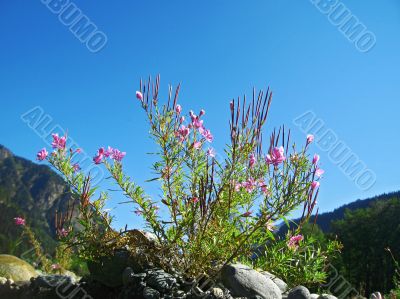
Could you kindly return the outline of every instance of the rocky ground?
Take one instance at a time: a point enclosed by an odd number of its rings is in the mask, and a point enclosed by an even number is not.
[[[17,298],[26,299],[43,299],[58,298],[81,299],[114,299],[130,299],[134,298],[141,299],[157,299],[161,298],[192,299],[204,298],[211,299],[251,298],[258,299],[335,299],[336,297],[329,295],[310,294],[309,290],[301,285],[289,290],[285,282],[271,274],[267,272],[259,272],[241,264],[233,264],[225,267],[217,281],[213,282],[202,278],[196,280],[188,281],[177,274],[167,273],[161,269],[154,268],[136,272],[130,267],[126,267],[121,271],[114,273],[110,270],[102,276],[97,275],[93,278],[86,278],[78,279],[72,275],[42,275],[32,272],[32,267],[16,257],[0,255],[0,277],[0,298],[11,299]],[[114,276],[114,280],[109,279]]]

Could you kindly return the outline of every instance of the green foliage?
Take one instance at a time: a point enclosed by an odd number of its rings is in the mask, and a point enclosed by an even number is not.
[[[231,102],[230,143],[225,149],[226,157],[222,160],[217,159],[207,144],[212,141],[212,135],[203,125],[204,110],[197,116],[191,111],[186,122],[182,117],[180,107],[177,103],[179,86],[173,97],[171,88],[166,105],[159,106],[159,77],[155,83],[148,82],[146,89],[142,84],[138,95],[150,126],[150,136],[158,146],[156,154],[160,159],[153,164],[152,169],[156,176],[149,181],[160,181],[162,194],[159,199],[150,198],[124,171],[121,158],[116,158],[115,152],[107,152],[101,147],[93,161],[103,163],[113,179],[136,209],[136,214],[143,217],[148,228],[157,238],[155,255],[149,257],[154,264],[158,264],[167,270],[173,268],[189,275],[204,273],[212,275],[226,263],[251,255],[255,244],[266,244],[274,238],[269,229],[272,223],[284,219],[301,204],[305,210],[304,219],[309,219],[316,202],[316,164],[310,161],[307,153],[309,141],[300,149],[290,145],[290,135],[281,130],[272,133],[268,143],[263,145],[262,132],[268,113],[272,94],[260,92],[258,96],[254,93],[249,105],[240,100]],[[73,168],[76,151],[61,145],[50,156],[49,161],[61,174],[69,185],[79,211],[80,229],[76,230],[65,220],[57,229],[69,232],[61,236],[66,245],[77,248],[80,255],[87,259],[96,259],[120,246],[128,245],[133,254],[137,254],[139,245],[132,236],[132,231],[114,231],[111,227],[112,218],[104,209],[107,194],[102,193],[95,199],[97,192],[91,185],[91,177]],[[308,262],[322,252],[309,249],[292,252]],[[162,204],[167,216],[158,214],[158,204]],[[266,153],[270,159],[266,164]],[[258,210],[257,215],[252,214],[254,210]]]
[[[393,279],[394,287],[388,296],[390,298],[400,298],[400,265],[398,261],[395,257],[390,248],[386,248],[387,252],[389,253],[391,257],[395,267],[395,271]]]
[[[322,283],[326,282],[328,277],[327,266],[337,255],[340,251],[342,245],[338,242],[329,240],[325,237],[320,229],[307,223],[301,231],[305,237],[295,246],[291,246],[290,242],[292,235],[288,233],[285,238],[278,239],[269,243],[253,262],[253,266],[274,274],[284,280],[290,287],[294,287],[298,285],[304,285],[311,289],[316,289]]]
[[[332,232],[344,246],[340,259],[334,264],[341,274],[348,279],[351,284],[359,290],[365,290],[366,295],[378,290],[383,293],[388,293],[391,289],[395,288],[393,281],[395,274],[396,267],[391,257],[385,252],[385,248],[391,248],[392,252],[397,256],[400,251],[400,202],[399,198],[393,198],[376,202],[368,208],[351,211],[347,211],[344,219],[337,221],[332,224]]]

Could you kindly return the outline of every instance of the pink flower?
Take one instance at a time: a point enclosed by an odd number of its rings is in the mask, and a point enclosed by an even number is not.
[[[251,178],[241,184],[246,190],[249,193],[253,192],[257,184],[256,183],[253,178]]]
[[[288,247],[292,248],[296,248],[298,247],[300,243],[304,238],[302,235],[295,235],[297,236],[292,236],[288,242]]]
[[[235,183],[235,191],[237,192],[241,190],[239,189],[243,186],[242,185],[241,183],[237,183],[236,185]]]
[[[315,174],[317,177],[321,177],[325,172],[323,169],[319,168],[317,168],[315,172]]]
[[[314,190],[318,188],[319,188],[320,184],[318,181],[313,181],[311,184],[311,189]]]
[[[64,237],[64,238],[68,236],[69,232],[69,230],[63,228],[59,230],[58,229],[57,233],[60,237]]]
[[[206,110],[202,109],[199,114],[199,117],[203,116],[204,114],[205,116],[205,111]]]
[[[284,161],[285,161],[286,157],[284,155],[284,150],[283,146],[279,147],[280,148],[275,147],[272,151],[270,155],[269,153],[266,157],[266,160],[267,164],[272,164],[275,166],[277,166]]]
[[[254,154],[251,154],[249,160],[249,167],[252,168],[255,164],[256,162],[256,158]]]
[[[189,114],[192,122],[194,122],[197,118],[197,116],[192,112],[194,111],[190,110]]]
[[[181,105],[177,104],[175,108],[176,113],[179,114],[181,113],[182,109]]]
[[[195,129],[203,128],[203,120],[200,120],[197,116],[192,122],[193,125]]]
[[[143,101],[143,95],[140,91],[136,91],[136,98],[141,101]]]
[[[58,264],[52,264],[51,267],[52,270],[57,270],[61,269],[61,266]]]
[[[121,152],[121,151],[117,149],[113,149],[112,152],[111,156],[110,157],[116,161],[121,162],[121,161],[124,157],[126,154],[126,152]]]
[[[53,140],[52,144],[51,144],[53,148],[61,149],[65,149],[66,143],[66,136],[59,137],[58,134],[52,134]]]
[[[214,158],[216,154],[215,150],[212,148],[208,148],[207,152],[206,153],[207,156]]]
[[[199,149],[201,147],[202,143],[198,141],[193,143],[193,148],[195,149]]]
[[[104,152],[104,156],[108,158],[109,157],[111,156],[113,152],[113,148],[109,146],[108,146],[107,150]]]
[[[81,148],[77,148],[75,151],[77,152],[75,153],[81,153],[82,152]]]
[[[192,201],[195,205],[198,201],[199,203],[199,198],[197,197],[193,197],[192,200]]]
[[[103,147],[99,149],[97,153],[93,159],[94,163],[96,164],[100,164],[102,162],[104,155],[104,149]]]
[[[181,125],[185,120],[185,117],[183,116],[180,117],[180,121]]]
[[[240,216],[244,217],[248,217],[251,216],[252,212],[253,211],[248,211],[244,213]]]
[[[312,164],[313,163],[315,165],[319,162],[320,158],[320,156],[316,154],[315,154],[313,158]]]
[[[21,217],[15,217],[14,220],[15,225],[20,226],[24,226],[25,224],[25,219]]]
[[[37,160],[41,161],[45,160],[48,155],[48,153],[46,149],[47,148],[44,148],[40,150],[37,154]]]
[[[307,145],[313,142],[314,140],[314,135],[310,134],[308,134],[307,137]]]
[[[190,128],[183,125],[182,125],[175,134],[180,140],[182,142],[187,138],[190,133]]]
[[[81,168],[79,164],[77,163],[76,163],[72,165],[74,172],[76,172],[80,170],[81,170]]]
[[[202,132],[200,132],[205,139],[209,142],[211,143],[213,140],[213,136],[209,130],[204,129]]]

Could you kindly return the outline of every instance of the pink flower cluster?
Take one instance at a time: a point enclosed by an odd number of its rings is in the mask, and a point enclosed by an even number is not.
[[[289,239],[288,244],[287,242],[288,247],[292,248],[296,248],[298,247],[300,243],[304,238],[302,235],[295,235],[297,236],[293,236]]]
[[[24,226],[25,224],[25,219],[21,217],[15,217],[14,220],[15,225],[20,226]]]
[[[96,165],[102,163],[103,159],[106,158],[110,158],[114,160],[114,161],[121,162],[124,157],[126,154],[126,152],[121,152],[120,150],[112,148],[113,147],[108,146],[108,148],[106,151],[103,147],[99,148],[96,154],[93,159]]]
[[[182,142],[189,136],[190,132],[190,128],[185,126],[186,125],[181,125],[181,126],[175,134],[176,137],[180,139],[181,143]]]
[[[56,134],[52,134],[53,139],[52,144],[51,144],[54,149],[61,149],[61,150],[65,149],[66,145],[66,136],[59,137],[57,133]]]
[[[266,195],[268,195],[270,193],[268,187],[265,182],[266,181],[262,180],[257,181],[252,178],[249,178],[248,180],[241,183],[237,183],[235,186],[235,191],[239,192],[241,188],[243,188],[249,193],[253,192],[257,187],[260,187],[261,191]]]
[[[185,119],[184,116],[180,116],[180,121],[181,125],[177,132],[175,132],[175,136],[182,142],[188,137],[191,131],[191,129],[198,130],[199,133],[204,137],[206,141],[211,142],[213,141],[213,136],[210,130],[206,129],[203,124],[203,120],[201,118],[204,114],[205,116],[205,112],[202,108],[198,116],[192,111],[189,112],[191,123],[187,126],[186,126],[182,124]],[[181,105],[176,105],[175,110],[175,111],[178,115],[181,113],[182,109]]]
[[[37,154],[37,159],[38,161],[42,161],[46,159],[48,155],[48,153],[46,149],[47,148],[42,148]]]
[[[67,137],[66,136],[58,137],[60,136],[56,133],[57,134],[52,134],[52,136],[53,140],[51,144],[54,149],[59,150],[57,149],[64,150],[66,146]],[[46,159],[48,157],[48,153],[46,149],[47,148],[43,148],[37,153],[36,157],[38,161],[42,161]],[[52,154],[55,155],[55,153]]]
[[[316,154],[313,157],[312,163],[314,166],[314,172],[315,176],[319,178],[323,175],[325,171],[323,169],[319,168],[318,163],[320,159],[320,156]],[[313,142],[315,138],[314,135],[310,134],[308,134],[306,140],[306,147]],[[313,181],[311,184],[311,190],[313,191],[319,188],[320,184],[320,182],[318,181]]]
[[[199,114],[198,116],[192,112],[191,110],[189,114],[191,119],[191,124],[188,126],[198,130],[201,135],[209,142],[212,142],[213,140],[213,136],[210,131],[205,128],[203,124],[203,120],[199,119],[204,115],[205,115],[205,111],[202,109]]]
[[[316,168],[315,173],[315,174],[317,177],[321,177],[324,173],[325,171],[323,169],[319,168],[318,163],[320,159],[320,156],[316,154],[315,154],[313,158],[313,162],[312,160],[313,166],[314,164]]]
[[[313,158],[312,163],[314,166],[315,170],[314,172],[316,177],[320,178],[324,173],[325,172],[323,169],[319,168],[318,163],[320,159],[320,156],[316,154],[315,154]],[[313,181],[311,184],[311,190],[313,191],[319,188],[320,184],[320,182],[318,181]]]
[[[284,155],[284,150],[283,146],[279,147],[279,148],[277,147],[273,148],[270,154],[267,154],[266,158],[266,162],[267,164],[271,164],[275,166],[277,166],[285,161],[286,157]]]

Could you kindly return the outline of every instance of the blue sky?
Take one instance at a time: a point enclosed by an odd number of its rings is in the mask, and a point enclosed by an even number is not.
[[[0,141],[18,155],[34,160],[37,150],[43,147],[44,142],[20,117],[36,105],[52,118],[52,123],[68,130],[69,134],[91,157],[100,145],[112,145],[128,152],[125,161],[127,173],[139,183],[151,177],[149,168],[151,161],[145,154],[155,148],[149,139],[144,116],[134,96],[140,78],[161,73],[161,87],[165,96],[168,84],[182,83],[181,103],[186,111],[206,109],[206,124],[215,134],[215,148],[221,152],[224,144],[228,141],[228,104],[231,99],[245,93],[250,94],[253,86],[264,89],[269,85],[275,93],[266,134],[281,123],[293,129],[294,139],[302,143],[306,134],[292,121],[309,110],[324,123],[324,129],[330,129],[376,176],[376,183],[369,190],[363,190],[334,163],[329,158],[329,152],[315,144],[312,150],[320,154],[323,167],[326,171],[319,197],[320,211],[329,211],[347,202],[399,189],[398,173],[400,141],[397,137],[400,127],[398,120],[400,88],[398,80],[400,61],[400,4],[397,0],[377,1],[341,1],[376,37],[376,44],[369,52],[361,53],[344,35],[311,1],[160,1],[131,1],[97,2],[77,1],[73,2],[107,37],[105,48],[96,53],[90,52],[44,3],[38,0],[34,1],[0,1],[0,98],[1,102]],[[138,217],[129,212],[134,208],[117,204],[122,198],[117,194],[108,204],[115,210],[117,228],[129,222],[130,226],[140,225]],[[156,196],[157,192],[152,186],[150,193]]]

